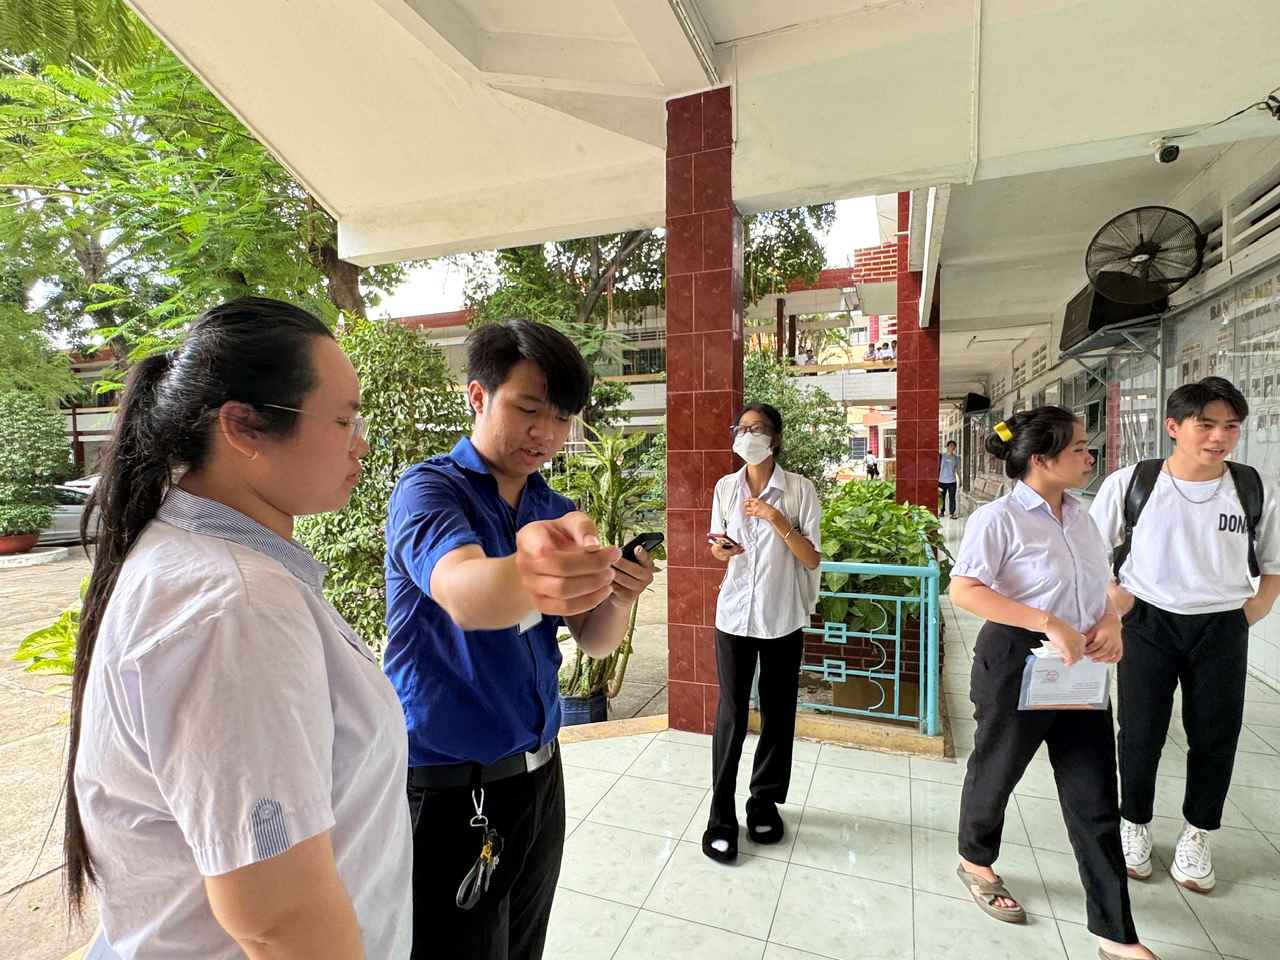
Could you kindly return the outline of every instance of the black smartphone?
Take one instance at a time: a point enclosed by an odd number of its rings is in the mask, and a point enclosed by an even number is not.
[[[631,562],[638,562],[635,552],[637,548],[643,548],[645,552],[650,554],[665,540],[662,532],[648,532],[637,535],[624,546],[622,552],[622,558]]]

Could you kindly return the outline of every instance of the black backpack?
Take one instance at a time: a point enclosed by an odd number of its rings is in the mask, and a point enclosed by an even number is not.
[[[1159,459],[1143,460],[1136,466],[1126,489],[1124,504],[1124,539],[1114,552],[1113,575],[1118,582],[1121,568],[1130,553],[1133,531],[1156,483],[1165,461]],[[1251,576],[1256,578],[1261,574],[1256,554],[1256,535],[1263,508],[1264,493],[1261,479],[1257,470],[1245,464],[1228,461],[1227,465],[1245,513],[1248,537],[1248,559]]]

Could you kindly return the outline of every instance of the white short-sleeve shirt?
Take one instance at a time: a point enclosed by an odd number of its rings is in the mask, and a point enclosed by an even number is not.
[[[301,841],[329,830],[340,880],[351,897],[367,957],[408,958],[412,939],[412,838],[406,794],[407,734],[398,698],[369,652],[320,592],[324,568],[302,548],[227,507],[174,488],[124,561],[100,629],[87,681],[75,782],[80,814],[98,876],[97,895],[103,929],[88,958],[227,960],[244,955],[211,914],[203,881],[282,853]]]
[[[1178,614],[1202,614],[1237,609],[1257,592],[1248,566],[1248,536],[1244,509],[1230,474],[1209,482],[1175,481],[1162,470],[1133,531],[1130,553],[1118,575],[1124,589],[1155,607]],[[1090,512],[1110,548],[1124,541],[1124,498],[1136,465],[1116,471],[1104,479]],[[1257,533],[1256,553],[1262,575],[1280,574],[1280,506],[1275,485],[1264,480],[1263,510]]]
[[[713,497],[710,532],[725,534],[741,545],[745,552],[730,558],[717,600],[716,627],[726,634],[764,639],[786,636],[809,624],[810,612],[805,607],[800,588],[801,565],[789,547],[766,520],[746,516],[742,503],[750,496],[745,467],[717,483]],[[798,486],[798,516],[788,516],[798,535],[807,538],[816,548],[820,545],[821,508],[814,483],[797,474],[790,474],[791,482]],[[760,498],[784,513],[786,477],[781,467],[776,466]],[[722,488],[727,502],[721,503]]]
[[[1051,614],[1085,633],[1105,615],[1109,578],[1107,546],[1089,514],[1076,499],[1064,494],[1061,523],[1046,502],[1032,487],[1018,481],[1009,494],[976,509],[967,522],[952,576],[974,578],[1004,597]]]

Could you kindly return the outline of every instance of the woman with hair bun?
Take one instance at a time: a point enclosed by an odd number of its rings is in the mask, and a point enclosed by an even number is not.
[[[1099,960],[1155,957],[1138,940],[1131,913],[1121,838],[1112,710],[1018,710],[1022,675],[1030,650],[1046,644],[1057,648],[1067,666],[1084,657],[1115,664],[1122,653],[1120,621],[1108,597],[1108,547],[1084,507],[1066,492],[1086,485],[1094,467],[1082,424],[1066,409],[1048,406],[1017,414],[998,425],[986,442],[986,450],[1002,461],[1013,486],[1010,493],[976,510],[968,522],[952,576],[950,595],[954,605],[985,619],[976,644],[970,691],[977,727],[961,799],[958,875],[980,909],[1003,922],[1025,923],[1027,913],[992,868],[998,858],[1007,804],[1025,769],[1042,744],[1046,744],[1086,898],[1088,927],[1099,939]]]

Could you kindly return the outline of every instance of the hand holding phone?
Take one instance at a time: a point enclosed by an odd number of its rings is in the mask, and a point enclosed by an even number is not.
[[[730,553],[731,555],[743,552],[743,548],[736,541],[724,534],[708,533],[707,538],[709,543]]]
[[[651,554],[664,540],[664,535],[660,532],[650,532],[637,535],[624,546],[622,552],[622,558],[633,563],[638,562],[636,554],[637,548],[643,549],[646,554]]]

